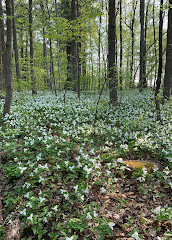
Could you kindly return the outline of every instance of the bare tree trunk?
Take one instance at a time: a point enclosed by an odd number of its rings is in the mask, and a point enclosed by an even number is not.
[[[36,83],[34,75],[34,56],[33,41],[33,28],[32,30],[33,24],[32,9],[32,0],[29,0],[29,28],[30,44],[30,65],[31,81],[32,95],[37,94],[36,85]]]
[[[15,22],[14,9],[14,0],[11,0],[12,8],[12,12],[13,20],[12,18],[13,32],[13,47],[15,56],[15,60],[16,74],[18,89],[19,92],[21,90],[20,81],[20,69],[19,62],[18,47],[17,41],[16,26]]]
[[[154,46],[155,60],[156,64],[158,61],[157,55],[156,40],[156,34],[155,19],[155,0],[154,0],[153,5],[153,23],[154,37],[154,42],[155,42]],[[157,69],[155,66],[155,80],[157,77]],[[156,80],[155,82],[154,80],[154,88],[155,86]]]
[[[160,5],[160,10],[159,27],[159,62],[158,73],[158,77],[156,83],[155,97],[155,101],[157,116],[157,120],[159,121],[161,120],[160,109],[160,103],[159,98],[161,82],[162,70],[162,36],[163,20],[163,16],[162,18],[163,12],[162,8],[163,4],[163,0],[161,0]]]
[[[140,24],[141,28],[140,35],[140,71],[139,88],[140,93],[145,87],[145,86],[146,82],[145,84],[144,71],[144,66],[145,50],[145,39],[144,22],[144,14],[145,4],[145,0],[140,0]]]
[[[109,12],[108,31],[108,71],[109,85],[110,99],[110,103],[115,106],[116,104],[117,106],[117,73],[115,57],[116,49],[116,17],[115,0],[109,0]]]
[[[4,105],[3,116],[10,112],[11,105],[12,101],[13,93],[13,89],[12,70],[12,11],[11,0],[6,0],[6,5],[7,21],[7,35],[6,39],[5,54],[4,52],[5,58],[5,62],[3,62],[3,68],[5,69],[4,73],[6,74],[5,78],[6,94],[5,103]],[[2,6],[0,2],[1,8]]]
[[[2,61],[2,55],[0,54],[0,91],[3,91],[4,89],[4,83],[3,74]],[[1,53],[1,45],[0,47],[0,51]],[[1,43],[0,42],[0,44],[1,44]]]
[[[101,23],[102,21],[101,14],[100,12],[99,21],[99,25],[98,40],[98,90],[100,90],[101,75]]]
[[[41,9],[42,13],[42,23],[43,27],[42,25],[43,41],[43,50],[44,64],[44,68],[46,72],[45,79],[45,81],[48,85],[51,90],[52,90],[52,85],[50,79],[49,70],[49,66],[47,56],[47,47],[46,40],[45,25],[45,10],[43,1],[41,1],[40,4]]]
[[[1,64],[0,66],[1,74],[0,78],[1,76],[0,82],[1,90],[4,90],[5,86],[5,75],[6,77],[5,68],[3,67],[3,63],[5,62],[5,40],[4,35],[5,37],[4,27],[3,12],[2,4],[2,0],[0,0],[0,58]]]
[[[120,0],[119,4],[121,5],[119,5],[120,9],[120,65],[119,76],[120,90],[122,90],[122,67],[123,63],[122,65],[123,59],[123,46],[122,31],[122,0]]]
[[[54,86],[54,91],[55,95],[57,95],[56,84],[55,80],[54,67],[53,53],[52,48],[52,40],[53,39],[49,38],[50,50],[50,75],[52,79],[51,83],[52,82]],[[46,0],[46,5],[48,14],[49,22],[50,23],[50,17],[51,19],[48,5],[48,0]],[[50,24],[49,25],[50,28]]]
[[[172,6],[172,0],[169,0],[168,18],[168,22],[167,37],[166,55],[165,75],[164,80],[164,85],[163,94],[164,98],[169,99],[170,97],[171,90],[172,86]]]
[[[138,1],[139,0],[134,1],[136,0],[133,0],[132,3],[132,10],[133,12],[131,21],[130,26],[127,26],[130,28],[131,32],[131,55],[130,70],[130,87],[134,88],[134,80],[135,80],[133,76],[134,62],[134,52],[135,36],[134,27],[135,19],[136,9]]]
[[[145,27],[144,29],[145,33],[144,37],[145,41],[144,46],[144,51],[143,66],[143,77],[144,87],[148,86],[147,85],[147,81],[146,66],[146,48],[147,32],[147,28],[148,14],[149,10],[150,0],[148,0],[146,8],[145,21]]]
[[[74,91],[77,91],[77,45],[75,37],[73,35],[73,38],[71,42],[71,64],[72,82],[74,87],[73,88]],[[77,4],[76,0],[72,0],[71,3],[71,20],[75,20],[77,17]]]
[[[58,70],[58,74],[59,86],[60,91],[61,89],[61,80],[60,67],[61,69],[60,64],[60,42],[58,36],[56,40],[57,44],[57,56]],[[58,17],[57,2],[57,0],[55,0],[55,5],[56,19]],[[59,34],[58,25],[57,27],[57,36]]]

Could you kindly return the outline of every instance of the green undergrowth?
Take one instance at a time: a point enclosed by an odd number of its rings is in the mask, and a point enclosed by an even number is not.
[[[93,127],[96,102],[99,96],[94,93],[82,94],[80,100],[71,92],[67,93],[65,105],[62,98],[56,97],[48,92],[39,92],[37,96],[33,97],[29,94],[16,93],[14,99],[10,115],[5,116],[0,127],[1,151],[1,164],[2,206],[3,222],[0,226],[0,239],[4,239],[10,225],[17,217],[23,226],[21,239],[69,239],[82,239],[86,240],[103,239],[121,239],[120,236],[131,237],[135,239],[145,239],[144,226],[149,235],[153,234],[161,239],[170,239],[170,229],[172,225],[172,218],[170,205],[172,154],[172,106],[171,102],[166,102],[162,107],[162,123],[157,122],[154,109],[154,98],[152,93],[147,91],[141,94],[137,90],[133,92],[121,92],[119,104],[116,108],[108,105],[108,94],[104,94],[98,107],[98,112],[95,125]],[[128,180],[126,173],[128,167],[123,162],[128,159],[153,160],[158,161],[161,167],[148,174],[147,169],[136,170]],[[148,216],[134,217],[135,205],[140,203],[149,212]],[[0,109],[2,113],[4,101],[3,98],[0,102]],[[133,209],[129,204],[134,198]],[[118,219],[113,216],[119,215]],[[114,234],[118,233],[119,237]]]

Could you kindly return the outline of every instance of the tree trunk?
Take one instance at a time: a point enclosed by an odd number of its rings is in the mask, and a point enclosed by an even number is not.
[[[7,35],[6,40],[5,53],[2,55],[5,55],[5,62],[3,62],[3,67],[5,75],[5,79],[6,95],[4,107],[3,114],[3,116],[10,112],[11,105],[12,101],[13,93],[13,89],[12,70],[12,11],[11,0],[6,0],[6,4],[7,24]],[[1,3],[0,5],[2,6]]]
[[[161,0],[160,5],[160,10],[159,27],[159,62],[158,73],[158,77],[156,83],[155,97],[155,101],[157,116],[157,120],[159,121],[161,120],[160,109],[160,103],[159,98],[161,82],[162,70],[162,37],[163,21],[163,12],[162,8],[163,4],[163,0]]]
[[[109,85],[110,99],[110,103],[115,106],[116,104],[117,106],[117,77],[116,70],[117,72],[115,60],[116,46],[116,19],[115,0],[109,0],[109,11],[108,30],[108,71]]]
[[[4,66],[3,68],[3,64],[5,61],[5,39],[4,24],[3,15],[2,0],[0,0],[0,60],[2,64],[1,66],[0,64],[1,72],[1,78],[0,80],[1,90],[3,90],[5,86],[5,77],[6,75]]]
[[[170,93],[172,86],[172,0],[169,0],[168,18],[168,22],[167,37],[166,55],[165,75],[164,80],[164,85],[163,94],[164,98],[169,99],[170,97]]]
[[[57,44],[57,57],[58,69],[58,73],[59,87],[60,91],[61,89],[61,77],[60,70],[61,72],[60,67],[61,69],[60,64],[60,42],[58,36],[56,40]],[[58,16],[57,1],[58,0],[55,0],[55,5],[56,19]],[[57,25],[57,37],[59,33],[58,27]]]
[[[119,76],[120,90],[122,90],[122,69],[123,55],[123,49],[122,34],[122,0],[120,0],[119,4],[121,5],[119,5],[120,9],[120,65]]]
[[[12,18],[13,34],[13,46],[15,58],[16,75],[17,80],[18,90],[19,91],[21,90],[20,81],[20,69],[19,62],[18,47],[17,41],[16,26],[15,22],[14,9],[14,0],[11,0],[12,10],[12,14],[13,18]]]
[[[140,35],[140,70],[139,87],[139,91],[141,92],[145,86],[144,70],[144,66],[145,50],[145,40],[144,23],[144,14],[145,4],[145,0],[140,0],[140,24],[141,28]]]
[[[0,91],[4,91],[4,87],[3,74],[2,61],[2,55],[0,54]],[[0,47],[0,51],[1,53],[1,45]],[[0,44],[1,44],[1,43],[0,42]]]
[[[155,19],[155,0],[153,2],[153,23],[154,37],[154,43],[155,41],[154,48],[155,60],[156,64],[158,62],[157,55],[156,40],[156,34]],[[157,78],[157,69],[155,66],[155,79]],[[153,86],[155,87],[155,80],[154,82]]]
[[[30,65],[31,81],[32,95],[37,94],[36,85],[36,83],[34,75],[34,55],[33,40],[33,28],[32,30],[33,24],[32,9],[32,0],[29,0],[29,29],[30,45]]]
[[[41,9],[42,13],[42,23],[43,27],[42,25],[43,42],[43,51],[44,65],[44,69],[46,72],[46,74],[44,78],[45,78],[45,81],[51,90],[52,90],[52,85],[50,79],[49,70],[49,66],[47,56],[47,47],[46,40],[45,25],[45,9],[43,1],[41,1],[40,4]]]
[[[74,87],[73,88],[74,91],[77,91],[77,45],[75,37],[73,35],[72,39],[73,38],[71,42],[71,64],[72,82]],[[77,4],[76,0],[72,0],[71,3],[71,20],[75,20],[77,17]]]
[[[138,0],[136,1],[134,0],[132,4],[133,15],[132,16],[130,28],[131,30],[131,36],[132,40],[131,41],[131,56],[130,71],[130,87],[134,88],[134,79],[133,75],[134,61],[134,52],[135,36],[134,29],[135,17],[136,9],[138,1]]]
[[[50,50],[50,74],[52,81],[51,79],[51,83],[53,83],[54,87],[54,91],[55,95],[57,95],[56,84],[55,80],[54,67],[53,53],[52,46],[52,38],[49,38]],[[46,0],[46,5],[48,14],[49,22],[49,28],[51,27],[50,24],[50,18],[51,18],[49,10],[48,1],[49,0]]]
[[[100,12],[99,21],[99,25],[98,40],[98,90],[100,90],[101,75],[101,25],[102,21],[101,14]]]

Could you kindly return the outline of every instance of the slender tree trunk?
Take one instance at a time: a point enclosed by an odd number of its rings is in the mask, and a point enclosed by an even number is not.
[[[56,84],[55,80],[54,67],[53,53],[52,50],[52,40],[50,37],[49,41],[50,45],[50,62],[51,72],[50,72],[52,75],[52,83],[53,81],[55,95],[57,95]]]
[[[67,80],[65,85],[65,89],[70,89],[71,87],[70,85],[72,81],[71,74],[71,43],[68,39],[66,48],[67,56]]]
[[[110,99],[110,103],[115,106],[116,104],[117,106],[117,76],[116,72],[117,72],[115,60],[116,46],[116,19],[115,0],[109,0],[109,12],[108,31],[108,71],[109,85]]]
[[[155,0],[154,0],[153,5],[153,25],[154,35],[153,33],[154,37],[154,43],[155,41],[154,47],[155,61],[157,64],[158,60],[157,55],[156,40],[156,34],[155,19]],[[154,73],[155,76],[155,80],[157,77],[157,69],[155,66],[155,75]],[[155,86],[156,80],[155,82],[154,80],[154,88]]]
[[[43,40],[43,50],[44,64],[44,68],[46,72],[45,79],[45,81],[48,85],[51,90],[52,90],[52,85],[50,79],[49,71],[49,67],[47,55],[47,47],[46,40],[45,25],[45,9],[43,1],[41,1],[40,4],[41,9],[42,13],[42,22],[43,28],[42,26]]]
[[[164,98],[169,99],[170,97],[171,90],[172,86],[172,0],[169,0],[168,18],[168,22],[167,37],[166,55],[165,75],[164,80],[164,85],[163,94]]]
[[[83,85],[83,90],[89,89],[88,88],[87,79],[87,75],[86,60],[86,53],[84,48],[83,47],[82,45],[83,50],[81,51],[83,51],[82,58],[82,71]]]
[[[6,0],[6,7],[7,21],[6,20],[7,27],[7,31],[6,44],[5,43],[3,39],[3,45],[6,45],[5,47],[5,51],[3,55],[6,57],[2,60],[5,60],[5,62],[3,62],[3,67],[5,75],[5,79],[6,95],[3,113],[3,116],[10,112],[11,105],[12,101],[13,93],[13,89],[12,70],[12,11],[11,0]],[[2,2],[1,4],[0,2],[1,7],[0,8],[2,7]],[[1,2],[1,0],[0,1]]]
[[[140,23],[141,27],[140,36],[140,74],[139,85],[139,89],[140,93],[146,86],[144,85],[146,85],[144,75],[144,66],[145,50],[145,39],[144,22],[144,14],[145,4],[145,0],[140,0]]]
[[[14,9],[14,0],[11,0],[12,8],[12,12],[13,20],[12,18],[13,32],[13,47],[15,56],[15,60],[16,74],[18,89],[19,92],[21,90],[20,81],[20,69],[19,62],[18,47],[17,41],[16,26],[15,22]]]
[[[123,46],[122,31],[122,0],[120,0],[119,4],[121,5],[119,5],[120,9],[120,65],[119,78],[120,86],[120,90],[122,90],[122,69],[123,63],[122,65],[123,61]]]
[[[150,0],[148,0],[146,8],[145,21],[145,25],[144,32],[145,30],[144,39],[145,39],[144,43],[145,41],[144,46],[144,50],[143,65],[143,77],[144,87],[148,86],[147,85],[147,81],[146,66],[146,49],[147,33],[147,28],[148,16],[149,10]]]
[[[4,91],[4,83],[3,74],[2,61],[2,55],[0,54],[0,91]],[[1,53],[1,45],[0,47],[0,51]],[[0,42],[0,44],[1,44],[1,43]]]
[[[4,84],[3,69],[3,65],[2,67],[3,63],[2,59],[3,57],[4,51],[2,41],[2,37],[1,35],[3,35],[2,30],[3,26],[4,28],[3,23],[3,18],[2,20],[3,11],[2,13],[0,12],[0,91],[4,91]],[[3,6],[0,6],[0,11],[3,9],[1,7]]]
[[[58,69],[58,73],[59,87],[60,91],[61,89],[61,77],[60,70],[61,72],[60,67],[61,69],[60,64],[60,42],[58,36],[56,40],[57,44],[57,57]],[[55,0],[55,5],[56,19],[58,16],[57,1],[58,0]],[[57,25],[57,37],[59,33],[58,27]]]
[[[162,8],[163,4],[163,0],[161,0],[160,5],[160,10],[159,27],[159,62],[158,73],[158,77],[156,83],[155,97],[155,101],[157,116],[157,120],[159,121],[161,120],[160,109],[160,103],[159,98],[161,82],[162,70],[162,37],[163,21],[163,12]]]
[[[3,15],[2,0],[0,0],[0,59],[2,64],[1,67],[1,77],[0,82],[2,90],[4,89],[5,85],[5,75],[6,77],[5,68],[3,67],[3,63],[5,62],[5,39],[4,24]]]
[[[75,37],[73,35],[73,38],[71,42],[71,64],[72,82],[74,87],[73,88],[74,91],[77,91],[77,45]],[[77,4],[76,0],[72,0],[71,3],[71,20],[75,20],[77,17]]]
[[[76,48],[77,53],[77,57],[76,55],[77,61],[77,90],[78,98],[80,98],[80,84],[81,68],[81,60],[80,56],[81,48],[81,42],[79,40],[81,38],[79,34],[78,37],[78,39],[77,44],[76,42],[77,46],[77,50]],[[80,14],[79,1],[77,0],[76,5],[77,14],[77,18],[79,18]]]
[[[30,67],[31,81],[32,95],[37,94],[36,85],[35,77],[34,76],[34,55],[33,40],[33,28],[32,30],[33,24],[32,9],[32,0],[29,0],[29,29],[30,45]]]
[[[132,38],[131,43],[131,57],[130,72],[130,87],[134,88],[134,79],[133,75],[134,61],[134,52],[135,36],[134,29],[135,17],[136,9],[138,1],[138,0],[137,1],[133,0],[132,6],[133,10],[133,13],[131,23],[131,28],[130,26],[131,32],[131,40]]]
[[[56,84],[54,70],[54,61],[53,57],[52,42],[52,38],[49,38],[50,50],[50,73],[51,79],[52,77],[51,83],[53,83],[54,87],[54,91],[55,95],[57,95]],[[50,27],[50,20],[51,18],[49,10],[48,1],[49,0],[46,0],[46,6],[48,14],[49,24],[49,29]]]
[[[102,21],[101,14],[100,12],[99,21],[99,25],[98,40],[98,90],[100,90],[101,75],[101,23]]]

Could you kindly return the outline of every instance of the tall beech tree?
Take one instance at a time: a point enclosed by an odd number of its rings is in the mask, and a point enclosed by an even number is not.
[[[6,24],[6,38],[4,32],[5,34],[4,26],[3,17],[2,0],[0,0],[0,42],[2,53],[3,74],[3,76],[5,81],[5,85],[6,93],[5,102],[3,112],[3,116],[10,112],[11,105],[12,101],[13,93],[13,88],[12,69],[12,7],[11,0],[6,0],[6,13],[7,17]]]
[[[171,90],[172,86],[172,0],[169,0],[168,18],[167,38],[166,55],[165,75],[164,80],[164,85],[163,94],[164,98],[169,99],[170,97]]]
[[[116,56],[115,57],[116,49],[116,1],[114,0],[109,0],[109,9],[108,16],[109,14],[108,23],[108,71],[109,85],[110,99],[110,103],[115,106],[117,103],[118,98],[117,95],[117,91],[118,81],[117,77],[116,60],[115,62]]]

